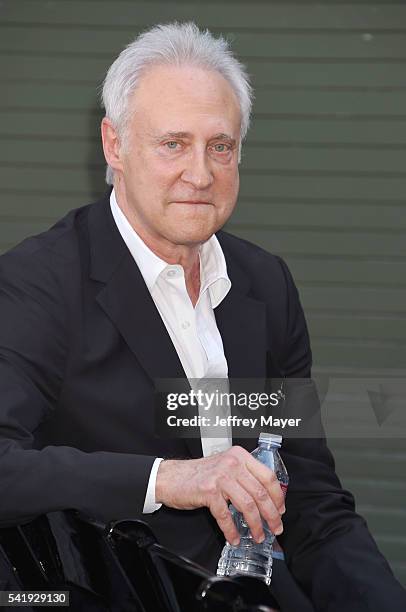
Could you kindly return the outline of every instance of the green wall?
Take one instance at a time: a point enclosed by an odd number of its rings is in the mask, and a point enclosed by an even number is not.
[[[298,284],[311,332],[316,373],[344,376],[405,377],[406,367],[406,165],[406,2],[275,2],[271,1],[139,2],[135,0],[3,0],[0,5],[0,190],[0,251],[8,248],[27,235],[43,230],[68,210],[98,197],[104,190],[104,164],[99,139],[100,110],[96,94],[108,66],[124,45],[143,29],[157,22],[190,19],[230,38],[237,53],[247,63],[256,91],[253,125],[243,151],[241,198],[227,229],[285,257]],[[404,437],[387,441],[331,440],[342,480],[356,495],[359,510],[363,513],[398,577],[406,584],[406,443]]]

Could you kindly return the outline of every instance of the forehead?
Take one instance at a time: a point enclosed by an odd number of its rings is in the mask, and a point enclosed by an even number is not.
[[[134,116],[134,126],[170,131],[188,131],[200,129],[212,129],[218,132],[231,132],[234,137],[238,137],[241,121],[240,110],[237,98],[231,86],[225,78],[217,72],[189,66],[154,66],[148,68],[140,78],[137,88],[134,92],[130,101],[130,108],[135,111]]]

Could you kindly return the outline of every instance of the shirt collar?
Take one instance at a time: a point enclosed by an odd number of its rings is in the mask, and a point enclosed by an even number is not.
[[[119,206],[113,189],[110,196],[110,206],[113,217],[119,231],[126,245],[140,270],[149,291],[151,291],[162,272],[170,265],[152,252],[132,227],[127,218]],[[213,309],[219,305],[231,288],[231,282],[228,276],[225,258],[217,237],[213,235],[200,247],[200,271],[201,281],[200,296],[208,289]]]
[[[216,308],[226,296],[231,287],[231,281],[228,276],[226,263],[224,254],[216,236],[212,235],[201,247],[200,252],[200,276],[201,284],[200,295],[208,289],[211,301],[212,308]]]

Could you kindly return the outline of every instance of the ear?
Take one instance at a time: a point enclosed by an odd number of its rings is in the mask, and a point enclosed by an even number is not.
[[[107,117],[103,117],[101,124],[101,132],[104,155],[107,163],[115,170],[122,170],[121,146],[118,134],[111,121]]]

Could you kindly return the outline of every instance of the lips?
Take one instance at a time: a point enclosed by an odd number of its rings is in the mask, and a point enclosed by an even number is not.
[[[180,200],[177,200],[172,202],[172,203],[185,204],[195,204],[206,205],[210,205],[211,203],[212,202],[194,200],[190,200],[184,201]]]

